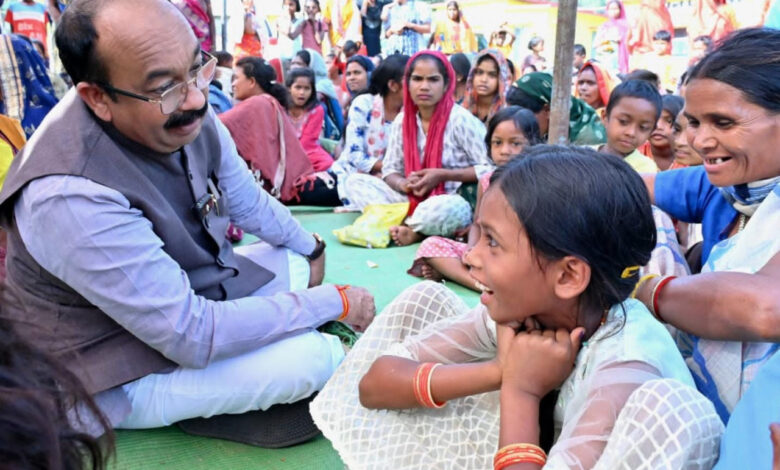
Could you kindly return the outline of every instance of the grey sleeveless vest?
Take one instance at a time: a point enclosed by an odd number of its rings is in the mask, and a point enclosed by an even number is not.
[[[8,231],[7,276],[3,315],[12,321],[17,331],[29,341],[65,359],[66,365],[81,378],[90,393],[96,393],[153,373],[173,368],[175,364],[135,337],[75,291],[40,266],[27,251],[19,235],[13,214],[14,204],[21,190],[32,180],[51,175],[72,175],[84,177],[119,192],[150,221],[154,232],[164,243],[163,250],[177,262],[186,273],[195,293],[212,300],[229,300],[246,296],[272,279],[273,273],[234,253],[225,235],[229,222],[227,195],[221,194],[214,208],[206,214],[195,209],[199,200],[207,199],[218,185],[221,150],[213,113],[207,114],[200,134],[192,143],[170,155],[158,154],[122,136],[116,129],[94,117],[72,89],[50,113],[32,138],[14,160],[0,195],[0,224]]]

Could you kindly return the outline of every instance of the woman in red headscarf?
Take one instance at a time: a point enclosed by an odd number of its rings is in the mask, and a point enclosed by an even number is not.
[[[735,12],[731,6],[726,4],[726,0],[694,0],[692,4],[692,14],[687,29],[688,36],[692,41],[696,38],[702,36],[708,36],[715,42],[721,39],[736,29],[737,29],[737,24]]]
[[[653,37],[658,31],[665,30],[674,35],[674,26],[669,12],[666,5],[666,0],[642,0],[640,6],[640,10],[638,18],[631,31],[628,47],[631,54],[644,54],[653,51]]]
[[[621,81],[612,75],[607,69],[597,62],[592,60],[584,63],[577,76],[574,96],[581,99],[595,110],[598,111],[608,105],[610,95],[612,91]]]
[[[382,180],[366,175],[352,175],[350,185],[364,184],[362,191],[373,194],[368,199],[376,203],[410,202],[409,215],[404,224],[391,228],[391,236],[397,245],[407,245],[418,241],[427,235],[452,236],[456,231],[469,225],[471,221],[471,205],[456,193],[462,183],[475,183],[479,177],[493,168],[488,158],[484,140],[486,130],[484,125],[468,111],[454,103],[455,73],[446,57],[437,51],[420,51],[409,60],[404,77],[404,107],[391,126],[387,151],[383,161]]]

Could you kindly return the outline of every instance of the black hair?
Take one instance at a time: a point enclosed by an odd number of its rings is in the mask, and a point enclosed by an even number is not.
[[[713,42],[712,38],[708,35],[701,35],[696,37],[693,41],[694,42],[700,42],[704,44],[706,49],[706,53],[708,53],[712,51],[714,45]]]
[[[670,32],[662,29],[658,31],[653,35],[652,40],[655,40],[653,41],[659,40],[669,42],[673,41],[672,40],[672,36]]]
[[[478,58],[474,65],[474,69],[475,68],[480,64],[486,60],[491,60],[496,67],[497,70],[500,70],[500,66],[496,60],[492,55],[488,54],[484,54]]]
[[[301,10],[301,8],[299,0],[294,0],[296,7],[295,12],[300,12]],[[284,4],[288,1],[286,0],[282,0],[282,4],[284,7]]]
[[[226,51],[220,51],[213,54],[217,59],[218,66],[232,68],[233,64],[234,58],[232,54]]]
[[[574,51],[574,55],[577,55],[585,57],[586,55],[586,51],[585,47],[581,44],[575,44],[573,49]]]
[[[510,59],[506,58],[507,66],[510,75],[510,79],[513,80],[516,75],[516,69],[514,64]]]
[[[305,3],[312,2],[317,6],[318,11],[321,11],[321,8],[318,0],[305,0]]]
[[[539,144],[543,142],[537,119],[532,112],[527,109],[517,106],[507,106],[496,113],[488,122],[485,140],[489,154],[490,152],[492,137],[496,127],[503,122],[512,120],[516,128],[522,132],[528,142],[528,146]]]
[[[616,105],[624,98],[636,98],[645,100],[653,104],[656,110],[656,114],[654,122],[659,119],[663,108],[663,104],[661,96],[656,87],[653,87],[649,82],[641,80],[629,80],[620,84],[614,88],[610,95],[606,110],[606,115],[608,118]]]
[[[458,11],[458,22],[462,22],[462,12],[458,1],[456,0],[448,0],[445,5],[445,9],[449,7],[452,4],[454,4]]]
[[[31,42],[34,47],[36,51],[41,57],[42,59],[47,60],[48,60],[46,53],[46,49],[43,43],[43,42],[38,39],[31,39]]]
[[[388,84],[391,81],[397,82],[401,86],[403,82],[404,71],[409,60],[409,56],[401,54],[392,54],[382,61],[371,74],[368,92],[373,95],[377,94],[385,98],[390,92]]]
[[[666,111],[671,114],[673,119],[675,119],[683,109],[685,102],[683,98],[679,96],[667,94],[662,96],[662,110]]]
[[[303,49],[300,50],[296,52],[296,56],[300,58],[306,65],[306,66],[310,66],[311,64],[311,56],[309,52]]]
[[[539,44],[544,42],[544,39],[538,36],[533,36],[530,40],[528,44],[528,49],[531,50]]]
[[[262,58],[254,57],[245,57],[240,59],[236,62],[235,67],[240,68],[247,77],[255,80],[262,90],[270,95],[277,100],[281,106],[287,109],[289,106],[289,94],[286,88],[282,85],[276,82],[277,77],[275,69]]]
[[[309,79],[311,90],[311,94],[308,100],[304,103],[303,108],[308,111],[314,108],[318,103],[316,87],[316,79],[313,70],[307,67],[302,68],[297,68],[289,71],[285,81],[285,84],[288,89],[292,89],[291,88],[297,78],[305,78]],[[290,99],[290,105],[292,108],[293,104],[292,99]]]
[[[353,41],[352,40],[348,40],[344,43],[343,48],[343,50],[345,54],[349,51],[355,51],[356,54],[358,50],[358,48],[357,44]]]
[[[88,468],[99,470],[106,468],[106,462],[113,449],[114,436],[110,425],[77,377],[63,365],[61,361],[33,346],[19,336],[10,322],[0,312],[0,467],[19,469],[50,469],[73,470]],[[74,428],[71,420],[81,421],[89,416],[96,420],[101,432],[105,433],[103,444],[91,435]],[[0,308],[7,307],[8,294]]]
[[[408,65],[404,80],[407,86],[413,71],[417,63],[422,60],[426,60],[433,61],[436,65],[439,72],[443,76],[444,89],[446,90],[449,84],[450,77],[449,77],[446,66],[437,56],[427,53],[423,53],[419,55]]]
[[[624,277],[625,268],[646,265],[656,244],[657,235],[648,193],[640,176],[620,158],[601,154],[587,147],[536,145],[523,152],[523,158],[514,159],[496,171],[491,179],[490,189],[499,188],[518,217],[534,253],[547,260],[555,260],[567,256],[575,256],[585,261],[591,268],[590,283],[583,293],[581,306],[602,311],[622,302],[628,297],[638,280],[638,270]]]
[[[103,85],[109,85],[109,77],[107,68],[97,52],[97,41],[99,37],[94,21],[98,11],[108,1],[104,0],[84,0],[71,4],[63,13],[55,31],[55,40],[63,66],[74,84],[85,82]],[[108,92],[109,96],[115,99],[115,94]]]
[[[658,88],[660,83],[659,76],[655,73],[651,71],[644,69],[637,69],[633,71],[620,77],[622,81],[636,80],[640,80],[645,81]]]
[[[471,62],[466,54],[460,53],[454,53],[449,58],[450,63],[455,71],[456,76],[461,76],[463,81],[467,80],[471,67]]]
[[[693,67],[688,76],[688,83],[697,79],[710,79],[719,81],[740,90],[747,101],[761,107],[774,114],[780,113],[780,52],[780,30],[771,28],[749,28],[736,31],[718,44],[717,48],[707,55]]]
[[[526,108],[535,114],[541,112],[546,103],[520,89],[520,88],[513,86],[508,89],[506,97],[507,104]]]
[[[678,82],[678,89],[686,84],[691,68],[688,68],[682,73]]]

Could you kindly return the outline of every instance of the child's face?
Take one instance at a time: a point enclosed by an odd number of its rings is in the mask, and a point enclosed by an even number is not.
[[[691,58],[697,61],[704,57],[707,52],[707,45],[702,41],[694,41],[692,45],[690,54]]]
[[[526,318],[549,310],[554,300],[553,283],[547,277],[531,247],[529,240],[520,221],[499,187],[491,187],[482,198],[477,222],[481,230],[480,237],[477,243],[466,255],[466,261],[469,265],[471,277],[481,285],[483,292],[479,300],[487,307],[490,316],[498,323],[518,328]]]
[[[652,48],[654,52],[658,55],[668,55],[672,45],[668,42],[663,40],[652,40]]]
[[[687,118],[681,112],[675,123],[673,132],[674,144],[674,155],[675,161],[681,164],[690,166],[701,165],[703,162],[700,156],[689,145],[686,133],[688,122]]]
[[[308,1],[305,5],[305,9],[307,14],[310,18],[314,18],[319,11],[318,7],[316,3],[312,1]]]
[[[498,92],[498,83],[499,71],[496,62],[491,58],[484,58],[476,67],[474,71],[473,85],[478,97],[479,96],[492,96]]]
[[[523,132],[516,127],[513,120],[507,120],[498,124],[495,128],[490,140],[490,155],[493,161],[499,166],[504,165],[514,157],[521,153],[528,141]]]
[[[653,146],[659,148],[663,148],[670,147],[673,142],[673,135],[675,118],[667,111],[663,109],[661,116],[657,122],[655,130],[654,129],[650,136],[650,141]]]
[[[656,109],[654,105],[645,99],[630,97],[623,97],[614,107],[604,121],[607,134],[607,144],[614,151],[625,157],[646,141],[655,127],[656,123]]]
[[[309,99],[312,92],[312,88],[310,80],[305,77],[297,77],[290,87],[290,92],[292,100],[295,106],[299,107],[303,107]]]

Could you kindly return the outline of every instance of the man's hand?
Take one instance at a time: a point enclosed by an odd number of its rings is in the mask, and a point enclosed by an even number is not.
[[[310,272],[309,287],[315,287],[321,285],[324,277],[325,271],[325,253],[323,252],[318,258],[309,262]]]
[[[344,291],[349,302],[349,312],[344,322],[352,325],[355,330],[362,333],[372,322],[376,314],[376,309],[373,295],[365,288],[351,286]]]

